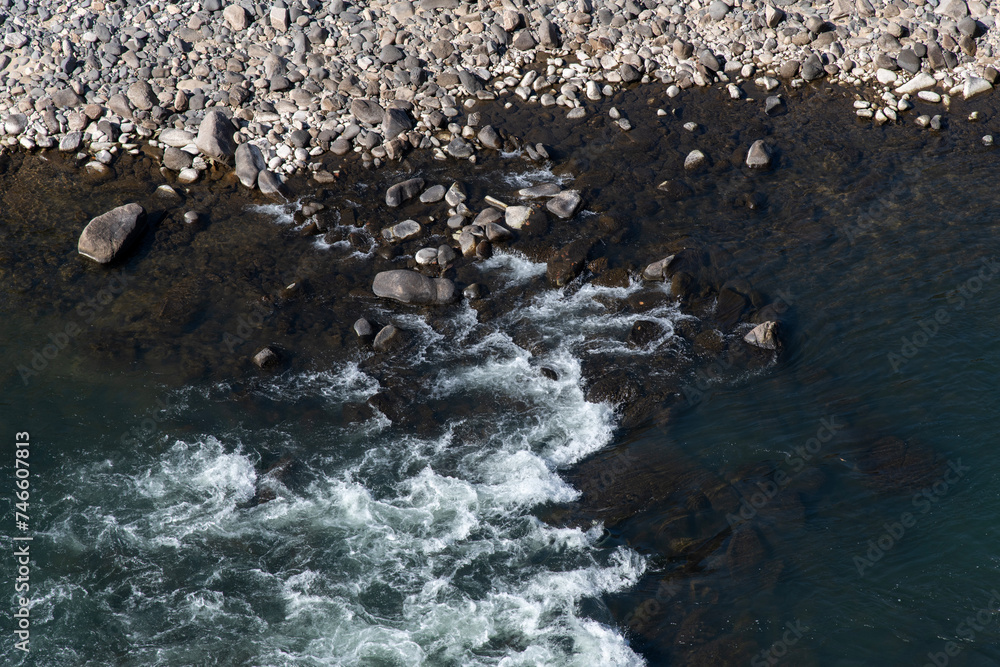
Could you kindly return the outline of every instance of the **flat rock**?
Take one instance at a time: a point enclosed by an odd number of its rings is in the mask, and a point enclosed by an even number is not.
[[[438,184],[431,187],[424,191],[420,196],[420,201],[423,203],[435,203],[445,198],[446,190],[443,185]]]
[[[142,206],[137,203],[130,203],[111,210],[91,220],[82,232],[78,244],[78,253],[102,264],[111,262],[141,235],[145,224],[146,214]]]
[[[190,132],[175,128],[167,128],[162,131],[158,138],[161,143],[177,148],[181,148],[195,142],[195,136]]]
[[[446,152],[453,157],[461,159],[467,158],[473,155],[473,147],[461,137],[455,136],[445,149]]]
[[[920,72],[909,81],[897,87],[894,91],[899,94],[914,94],[920,91],[932,88],[936,85],[936,80],[931,74]]]
[[[357,120],[367,123],[374,126],[380,124],[383,120],[385,113],[383,107],[376,102],[366,99],[354,99],[351,104],[351,112]]]
[[[405,303],[423,305],[433,305],[449,303],[455,299],[455,287],[453,281],[442,278],[430,278],[412,270],[398,269],[378,273],[373,282],[372,291],[379,297],[392,299]]]
[[[566,219],[571,218],[578,210],[582,202],[582,198],[579,190],[566,190],[554,196],[546,203],[547,210],[558,217]]]
[[[988,91],[992,89],[990,82],[983,78],[971,76],[966,79],[963,88],[963,95],[966,100],[974,96]]]
[[[415,220],[409,219],[400,222],[383,230],[383,236],[390,241],[404,241],[419,236],[424,228]]]
[[[518,191],[519,196],[527,198],[535,198],[550,197],[558,194],[562,190],[556,183],[544,183],[533,186],[523,188]]]
[[[230,120],[221,111],[213,109],[208,112],[200,125],[198,134],[195,143],[198,149],[204,154],[221,162],[228,163],[233,156],[236,148],[233,138],[235,132],[235,128]]]
[[[521,229],[530,216],[532,209],[527,206],[508,206],[503,215],[507,226],[513,229]],[[494,221],[487,221],[483,224],[489,224]]]
[[[939,3],[934,11],[938,14],[949,17],[956,21],[959,21],[969,15],[968,6],[964,0],[944,0]]]
[[[398,207],[404,202],[419,194],[423,189],[425,182],[423,178],[417,177],[392,185],[387,189],[385,199],[386,205],[390,207]]]
[[[85,102],[75,91],[69,88],[64,88],[56,91],[52,94],[51,98],[54,106],[58,108],[71,108],[76,107]]]

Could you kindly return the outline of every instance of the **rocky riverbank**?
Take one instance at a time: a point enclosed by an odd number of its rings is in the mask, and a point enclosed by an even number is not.
[[[737,99],[751,86],[774,92],[770,106],[781,105],[780,93],[823,77],[864,90],[855,112],[880,123],[904,121],[913,96],[947,106],[954,95],[968,97],[990,90],[996,81],[997,8],[979,0],[786,2],[729,4],[724,1],[678,3],[584,0],[539,3],[436,0],[361,3],[210,0],[178,3],[88,0],[72,6],[53,0],[34,2],[3,0],[3,50],[0,54],[0,108],[6,145],[75,153],[98,173],[119,154],[150,147],[182,183],[195,181],[215,161],[234,162],[236,147],[243,144],[244,183],[278,194],[283,176],[311,172],[319,182],[330,182],[342,157],[357,152],[365,165],[382,165],[416,148],[431,149],[439,159],[476,159],[477,149],[518,149],[516,138],[481,124],[475,109],[480,102],[513,96],[581,118],[597,103],[621,88],[656,81],[668,85],[656,112],[664,115],[686,88],[719,84]],[[230,141],[211,142],[220,125]],[[627,131],[635,119],[619,118],[617,123]]]

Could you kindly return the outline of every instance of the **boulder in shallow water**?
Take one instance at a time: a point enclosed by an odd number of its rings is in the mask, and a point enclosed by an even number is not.
[[[381,272],[375,276],[372,289],[378,297],[389,298],[409,304],[428,305],[436,305],[449,303],[455,299],[455,286],[451,280],[440,278],[430,278],[411,270],[400,269]]]
[[[773,321],[769,321],[760,324],[755,327],[744,337],[744,341],[751,345],[764,349],[771,350],[776,350],[780,344],[778,337],[778,323]]]
[[[771,158],[768,150],[763,140],[758,140],[753,143],[748,152],[746,163],[749,168],[766,168],[770,166],[771,162]]]
[[[261,151],[257,146],[249,143],[243,143],[235,150],[235,169],[237,177],[244,186],[253,189],[257,184],[259,174],[266,169],[267,166]]]
[[[419,194],[423,189],[425,183],[424,179],[418,177],[397,183],[389,187],[386,192],[385,202],[388,207],[398,207],[404,202]]]
[[[258,174],[257,183],[261,193],[276,198],[284,196],[284,184],[279,176],[272,172],[265,169]]]
[[[391,324],[382,328],[375,337],[373,344],[373,348],[379,352],[386,352],[402,346],[405,341],[403,332]]]
[[[118,207],[92,219],[84,229],[78,243],[78,253],[103,264],[111,262],[133,242],[142,233],[146,218],[146,212],[137,202]]]
[[[642,275],[645,280],[652,281],[665,281],[667,268],[670,263],[675,257],[671,254],[670,256],[652,263],[645,268]]]
[[[575,190],[566,190],[554,196],[546,202],[546,207],[550,212],[559,217],[564,219],[571,218],[577,211],[582,203],[582,199],[579,191]]]
[[[259,368],[264,369],[272,368],[278,365],[280,358],[275,350],[269,346],[265,346],[254,355],[252,359],[254,364]]]

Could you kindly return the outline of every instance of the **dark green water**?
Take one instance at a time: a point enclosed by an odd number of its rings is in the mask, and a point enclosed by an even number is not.
[[[436,216],[429,227],[443,239],[443,207],[384,209],[383,188],[403,173],[372,174],[345,165],[342,182],[318,193],[303,182],[292,187],[327,204],[328,244],[302,234],[287,209],[253,200],[225,179],[194,188],[180,204],[156,203],[152,162],[119,163],[115,180],[92,184],[58,161],[14,157],[0,178],[2,412],[9,456],[0,478],[6,535],[14,536],[14,432],[31,433],[31,653],[22,657],[6,631],[3,646],[9,664],[68,665],[755,664],[996,664],[1000,659],[995,537],[997,455],[990,414],[996,375],[998,311],[996,153],[978,144],[995,114],[991,100],[954,108],[944,133],[855,123],[845,93],[793,95],[786,115],[767,119],[757,104],[704,94],[683,96],[677,118],[653,113],[665,101],[627,94],[614,100],[636,127],[626,135],[600,115],[572,125],[514,110],[482,110],[486,120],[553,147],[553,162],[541,170],[518,157],[486,156],[472,169],[414,159],[409,165],[432,183],[464,179],[475,210],[486,193],[512,200],[518,186],[559,177],[585,192],[584,214],[521,237],[489,261],[461,263],[448,274],[461,285],[481,281],[489,291],[486,303],[423,311],[379,302],[367,293],[374,272],[406,265],[338,242],[350,231],[374,232],[405,217]],[[780,314],[786,348],[776,357],[739,358],[745,325],[719,325],[715,294],[688,295],[680,307],[666,284],[624,286],[613,270],[640,268],[684,247],[704,253],[719,285],[750,285],[762,299],[741,314],[744,323],[768,303]],[[77,257],[74,244],[86,219],[131,199],[165,214],[125,264],[105,270]],[[547,250],[579,238],[593,239],[591,270],[563,289],[546,285]],[[376,355],[355,341],[350,325],[361,315],[408,330],[409,345],[390,355]],[[775,147],[775,169],[751,174],[740,164],[750,143],[762,136]],[[20,371],[70,324],[80,328],[27,382]],[[631,391],[626,407],[599,403],[590,388],[604,378]],[[261,374],[247,358],[268,342],[284,354],[280,370]],[[658,323],[664,334],[642,347],[624,342],[637,320]],[[683,173],[683,156],[698,146],[712,161],[702,173]],[[655,186],[667,178],[685,181],[688,193],[674,202]],[[0,585],[13,592],[16,562],[7,556]],[[697,336],[718,327],[725,336],[711,352]],[[182,224],[189,207],[205,213],[199,225]],[[12,630],[17,599],[10,593],[5,621]],[[985,118],[977,125],[962,120],[975,107]]]

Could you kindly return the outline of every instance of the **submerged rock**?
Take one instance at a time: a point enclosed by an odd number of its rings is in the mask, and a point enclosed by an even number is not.
[[[436,305],[449,303],[455,299],[455,284],[450,280],[441,278],[433,279],[411,270],[401,269],[381,272],[375,276],[372,289],[378,297],[389,298],[409,304],[430,305]]]
[[[137,203],[130,203],[116,208],[92,219],[84,229],[78,243],[78,253],[102,264],[110,263],[133,242],[143,232],[147,212]]]
[[[259,368],[264,369],[272,368],[278,365],[280,358],[276,351],[271,346],[265,346],[254,355],[252,359],[254,364]]]

